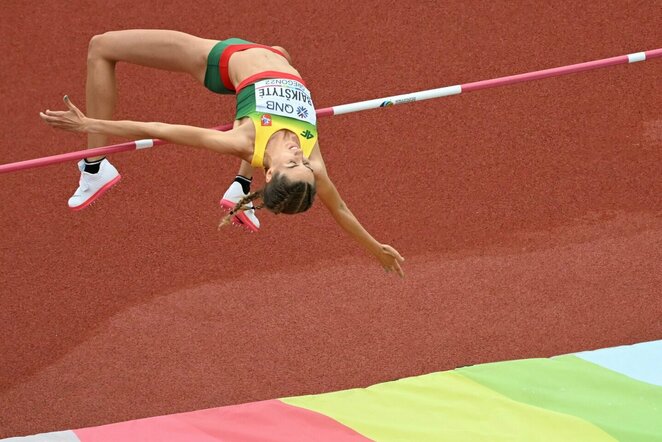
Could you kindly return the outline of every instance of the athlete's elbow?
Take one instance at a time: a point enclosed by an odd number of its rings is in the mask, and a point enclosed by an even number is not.
[[[180,134],[176,127],[165,123],[157,122],[152,122],[142,136],[149,136],[159,138],[171,142],[175,143],[179,143],[181,138]]]
[[[351,215],[351,213],[348,208],[343,201],[339,201],[330,206],[327,206],[334,217],[338,220],[342,220],[346,218]]]

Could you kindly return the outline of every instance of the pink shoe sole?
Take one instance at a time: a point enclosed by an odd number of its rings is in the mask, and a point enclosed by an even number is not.
[[[70,210],[75,211],[79,211],[87,207],[100,197],[121,179],[121,175],[119,175],[110,181],[89,198],[86,202],[79,206],[74,207],[70,207]]]
[[[243,210],[232,217],[232,222],[245,228],[252,232],[258,232],[259,228],[252,223],[244,213]],[[229,211],[231,211],[235,206],[237,204],[229,200],[222,199],[220,202],[221,207]]]

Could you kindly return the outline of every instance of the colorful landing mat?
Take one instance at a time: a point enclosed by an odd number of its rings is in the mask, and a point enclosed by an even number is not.
[[[252,441],[307,441],[326,442],[365,441],[564,441],[662,441],[662,340],[541,359],[531,359],[482,364],[379,384],[365,388],[315,395],[286,398],[156,417],[88,428],[6,439],[17,442],[87,442],[136,441],[183,442]]]

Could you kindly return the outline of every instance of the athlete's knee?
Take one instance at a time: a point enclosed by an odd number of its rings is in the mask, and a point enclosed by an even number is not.
[[[99,34],[92,37],[89,42],[88,47],[87,58],[88,62],[92,61],[101,57],[101,51],[103,44],[104,34]]]
[[[107,49],[111,40],[112,40],[113,36],[112,37],[113,31],[100,34],[96,35],[91,38],[88,45],[88,51],[87,58],[88,62],[91,62],[107,58]]]

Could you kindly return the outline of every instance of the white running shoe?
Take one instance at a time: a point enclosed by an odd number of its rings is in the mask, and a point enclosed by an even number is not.
[[[103,159],[100,165],[98,173],[94,174],[88,173],[84,171],[84,159],[78,163],[78,167],[81,172],[81,176],[79,182],[79,186],[72,197],[68,201],[68,205],[71,210],[76,211],[84,209],[102,195],[120,180],[121,176],[113,165],[107,159]]]
[[[240,225],[252,232],[257,232],[260,227],[260,223],[255,213],[254,207],[252,201],[247,205],[251,208],[240,212],[239,212],[232,217],[233,224]],[[220,205],[225,209],[229,211],[233,209],[238,202],[248,194],[243,193],[243,189],[240,183],[234,181],[227,190],[220,201]]]

